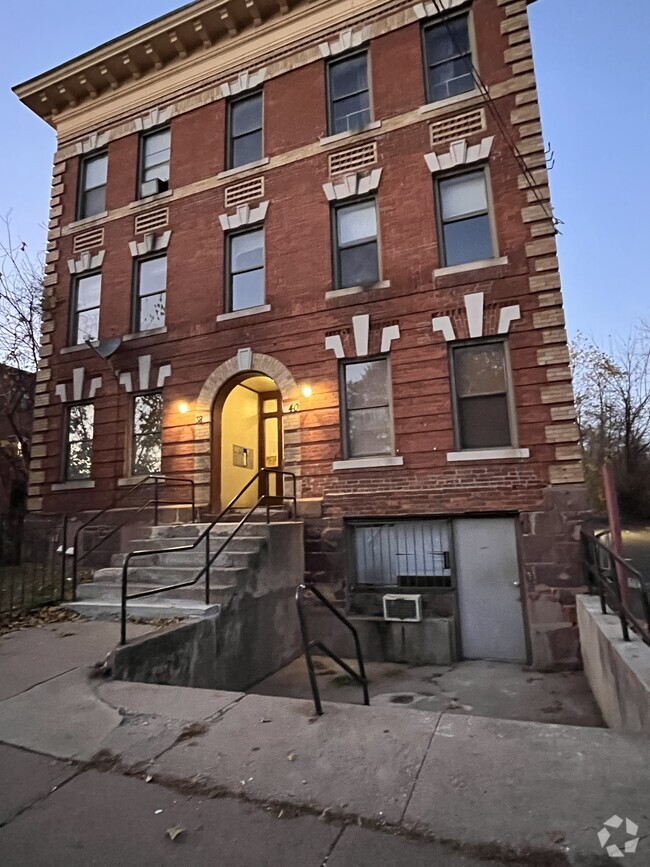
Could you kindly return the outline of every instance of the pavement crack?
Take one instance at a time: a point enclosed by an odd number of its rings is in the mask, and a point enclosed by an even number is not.
[[[29,687],[14,694],[6,697],[0,701],[0,705],[5,702],[28,693],[37,687],[43,685],[72,672],[78,669],[78,666],[74,666],[70,668],[58,673],[57,674],[32,684]]]
[[[334,840],[322,862],[320,867],[326,867],[327,864],[336,847],[341,839],[345,830],[345,825],[339,831]]]
[[[444,714],[439,714],[438,718],[435,724],[421,762],[419,766],[412,785],[408,795],[406,804],[400,818],[400,823],[403,822],[422,770],[432,744],[436,732],[443,715]]]

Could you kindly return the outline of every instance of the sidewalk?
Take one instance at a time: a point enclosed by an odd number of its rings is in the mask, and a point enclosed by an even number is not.
[[[327,704],[324,717],[315,720],[311,703],[302,700],[93,680],[84,668],[102,657],[113,624],[71,623],[32,635],[32,630],[0,638],[0,744],[0,864],[105,865],[153,864],[286,865],[433,865],[477,867],[481,864],[593,867],[613,863],[601,848],[596,833],[614,813],[636,822],[641,838],[636,855],[625,855],[624,866],[650,863],[650,747],[648,741],[593,728],[518,722],[399,708]],[[165,832],[178,825],[185,829],[173,842]],[[56,630],[76,633],[62,639]]]

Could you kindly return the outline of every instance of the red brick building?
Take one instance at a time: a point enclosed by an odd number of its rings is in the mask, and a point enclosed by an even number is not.
[[[378,641],[407,642],[412,658],[479,657],[531,660],[538,668],[579,664],[574,599],[581,580],[575,530],[584,514],[582,477],[548,183],[525,0],[438,0],[416,3],[399,0],[200,0],[15,88],[19,98],[57,129],[47,261],[45,324],[36,405],[29,506],[51,514],[110,505],[117,490],[154,471],[193,476],[202,506],[215,513],[264,465],[297,472],[310,578],[335,584],[352,612],[372,619]],[[388,594],[420,596],[424,620],[397,633],[382,618]],[[85,340],[109,350],[116,377]]]

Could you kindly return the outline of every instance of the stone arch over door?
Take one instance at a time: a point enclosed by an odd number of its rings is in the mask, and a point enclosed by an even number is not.
[[[197,504],[204,506],[210,503],[212,428],[212,410],[215,399],[225,384],[235,376],[247,372],[264,374],[274,380],[282,394],[283,416],[284,468],[298,476],[298,496],[301,488],[300,474],[301,455],[300,412],[289,412],[289,407],[297,402],[299,395],[297,383],[288,369],[278,360],[270,356],[254,352],[250,349],[240,349],[236,355],[216,368],[203,385],[195,405],[196,422],[194,426],[194,472],[197,485]]]

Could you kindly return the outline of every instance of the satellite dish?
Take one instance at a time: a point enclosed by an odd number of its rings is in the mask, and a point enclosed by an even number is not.
[[[122,343],[122,339],[118,337],[96,343],[87,340],[86,343],[92,348],[95,353],[103,359],[107,360],[115,353]]]

